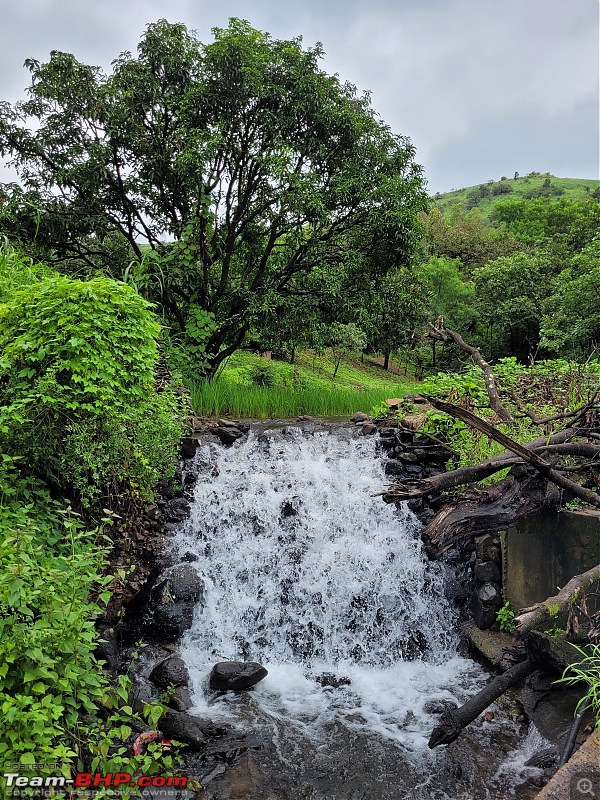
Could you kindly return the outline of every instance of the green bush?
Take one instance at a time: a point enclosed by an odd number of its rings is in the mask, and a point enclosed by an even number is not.
[[[251,367],[251,380],[253,385],[260,387],[271,387],[275,386],[276,380],[274,372],[270,362],[267,361],[263,362],[257,363]]]
[[[159,396],[154,392],[154,368],[157,357],[156,339],[160,330],[149,304],[125,284],[103,277],[84,282],[51,273],[38,280],[16,288],[0,307],[0,445],[6,454],[26,455],[30,471],[87,505],[102,498],[116,500],[134,497],[149,498],[154,483],[171,469],[181,428],[176,419],[177,401],[169,387]]]
[[[162,773],[173,770],[173,755],[162,754],[150,745],[143,756],[130,757],[126,743],[135,727],[139,731],[142,720],[134,716],[128,701],[130,681],[122,675],[114,686],[94,654],[99,642],[95,622],[109,600],[112,577],[101,573],[110,545],[99,529],[88,532],[73,510],[52,499],[43,484],[33,478],[22,478],[18,473],[16,460],[4,454],[0,459],[0,565],[0,707],[4,724],[0,726],[0,762],[20,765],[23,773],[32,764],[48,764],[48,768],[32,767],[33,775],[57,775],[53,764],[60,763],[63,777],[72,779],[77,769],[95,772]],[[157,703],[146,708],[149,724],[154,727],[165,709]],[[123,797],[139,796],[139,790],[127,790]],[[98,798],[106,796],[100,789]]]

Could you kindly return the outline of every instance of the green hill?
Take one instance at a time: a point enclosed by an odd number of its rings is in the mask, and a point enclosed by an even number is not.
[[[487,218],[497,202],[509,199],[527,199],[532,197],[547,196],[557,199],[564,198],[572,200],[586,199],[596,192],[600,193],[600,179],[590,179],[560,178],[547,173],[542,174],[533,172],[525,176],[514,178],[503,177],[497,181],[491,181],[442,194],[438,192],[433,198],[436,206],[446,213],[452,204],[459,203],[464,205],[467,210],[477,207],[483,216]]]

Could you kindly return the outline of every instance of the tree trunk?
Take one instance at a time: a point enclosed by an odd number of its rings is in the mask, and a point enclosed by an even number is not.
[[[384,361],[383,366],[384,370],[388,371],[389,369],[389,362],[390,354],[388,353],[384,353]]]

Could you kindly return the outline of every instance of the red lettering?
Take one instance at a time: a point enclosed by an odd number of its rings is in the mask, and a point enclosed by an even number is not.
[[[129,783],[131,780],[131,775],[127,773],[115,773],[113,785],[116,787],[124,783]]]
[[[91,785],[92,777],[91,773],[77,773],[74,784],[75,787],[87,787]]]
[[[139,778],[138,782],[138,786],[143,787],[147,787],[151,786],[152,778],[147,776],[143,776]]]
[[[113,777],[112,773],[107,773],[105,777],[99,774],[95,774],[93,784],[95,788],[101,784],[105,786],[110,786],[112,782],[112,777]]]
[[[187,787],[187,777],[183,776],[178,776],[176,777],[170,777],[167,781],[167,785],[171,787]]]
[[[166,785],[166,778],[162,776],[155,776],[152,782],[152,786],[155,787],[162,787]]]

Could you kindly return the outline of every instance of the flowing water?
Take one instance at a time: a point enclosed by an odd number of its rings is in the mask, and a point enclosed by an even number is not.
[[[515,747],[519,737],[515,723],[479,726],[468,757],[452,746],[431,752],[426,743],[437,717],[428,712],[428,701],[452,700],[459,703],[478,690],[488,677],[476,663],[458,656],[455,615],[443,593],[443,566],[428,562],[422,551],[417,520],[407,508],[386,505],[376,494],[387,484],[373,437],[355,437],[353,430],[288,428],[256,431],[229,449],[210,444],[200,447],[197,464],[200,470],[191,517],[174,541],[180,555],[192,553],[207,585],[204,605],[200,605],[182,650],[191,674],[196,713],[225,720],[250,732],[263,747],[253,752],[254,770],[266,776],[263,787],[246,797],[293,798],[470,798],[503,797],[484,780],[497,772],[502,759],[485,752]],[[269,675],[250,692],[221,694],[208,690],[208,675],[215,662],[227,660],[258,661],[268,669]],[[222,788],[214,797],[238,797]],[[474,778],[478,760],[482,779]]]

